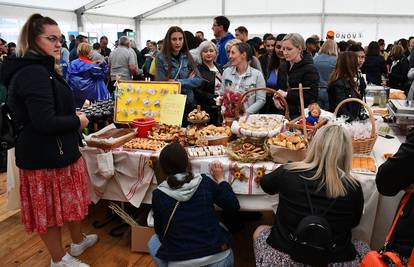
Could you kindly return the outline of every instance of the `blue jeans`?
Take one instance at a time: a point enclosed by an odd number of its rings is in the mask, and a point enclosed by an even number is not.
[[[163,260],[156,257],[156,254],[161,245],[161,243],[158,237],[158,235],[154,234],[151,238],[148,243],[149,254],[150,254],[153,260],[157,265],[159,267],[168,267],[168,262]],[[218,262],[204,266],[207,267],[233,267],[234,263],[234,256],[232,251],[230,248],[230,254],[224,259]]]

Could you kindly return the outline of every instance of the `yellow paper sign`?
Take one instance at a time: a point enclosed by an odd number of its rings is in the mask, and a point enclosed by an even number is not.
[[[139,118],[154,118],[158,123],[160,120],[160,112],[165,96],[170,95],[176,95],[180,94],[180,88],[181,86],[179,82],[159,82],[155,81],[151,82],[137,81],[119,81],[116,86],[115,96],[115,109],[114,120],[118,123],[128,123]]]
[[[172,125],[176,125],[181,126],[182,119],[183,117],[186,100],[186,96],[184,95],[166,95],[163,101],[163,105],[161,106],[160,115],[160,122],[165,124]]]

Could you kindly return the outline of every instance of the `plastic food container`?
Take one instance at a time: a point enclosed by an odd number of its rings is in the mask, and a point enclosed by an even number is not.
[[[154,118],[146,118],[144,119],[135,119],[131,122],[131,126],[135,128],[137,128],[137,136],[143,138],[149,137],[148,136],[148,131],[149,131],[155,126],[155,122]]]

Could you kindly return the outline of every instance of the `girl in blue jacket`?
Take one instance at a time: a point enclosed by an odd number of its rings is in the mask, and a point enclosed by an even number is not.
[[[162,150],[159,157],[161,167],[168,178],[153,192],[152,201],[154,216],[154,224],[155,234],[148,243],[149,252],[158,266],[185,266],[232,267],[234,260],[231,245],[231,235],[219,222],[216,215],[214,204],[222,208],[223,212],[236,213],[240,208],[239,203],[230,185],[225,181],[223,168],[220,162],[214,162],[210,170],[214,179],[204,174],[192,174],[190,170],[190,163],[186,151],[180,144],[172,143]]]

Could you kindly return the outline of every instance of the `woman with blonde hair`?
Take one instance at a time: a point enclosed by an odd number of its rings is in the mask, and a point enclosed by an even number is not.
[[[259,59],[252,54],[252,56],[250,60],[249,61],[249,65],[253,68],[263,73]],[[225,48],[227,55],[228,59],[230,56],[230,52],[232,47],[236,44],[242,43],[242,41],[238,39],[232,39],[226,43]],[[229,61],[228,63],[223,66],[223,70],[231,66],[231,62]]]
[[[68,82],[72,89],[74,95],[76,107],[81,108],[86,100],[94,101],[101,100],[105,100],[110,98],[110,95],[105,83],[105,78],[108,72],[108,65],[105,60],[96,63],[91,60],[92,52],[93,52],[91,46],[87,43],[80,43],[77,48],[78,58],[70,63],[68,70]]]
[[[320,79],[319,80],[319,86],[318,103],[321,108],[325,110],[329,110],[329,101],[327,89],[328,82],[331,74],[335,68],[337,58],[338,54],[338,47],[335,41],[328,39],[324,43],[319,51],[318,55],[314,59],[314,64],[318,71]]]
[[[89,267],[72,256],[80,256],[87,248],[95,244],[98,239],[97,235],[83,235],[81,229],[81,222],[87,214],[90,201],[88,190],[88,174],[79,150],[80,138],[79,131],[87,126],[88,120],[84,113],[76,112],[71,89],[61,76],[59,65],[61,45],[60,41],[61,33],[57,23],[53,19],[37,14],[32,14],[24,25],[19,36],[19,57],[4,63],[1,80],[8,86],[8,103],[15,127],[19,130],[15,148],[16,164],[19,169],[22,224],[28,233],[37,232],[51,255],[50,267]],[[72,241],[68,254],[62,245],[61,229],[64,224],[68,226]]]
[[[332,124],[320,129],[311,142],[306,157],[303,161],[286,164],[280,167],[273,172],[262,177],[261,186],[264,192],[272,195],[279,194],[279,203],[275,217],[275,224],[271,226],[259,226],[253,235],[256,261],[256,266],[303,266],[311,263],[300,260],[308,250],[304,249],[298,250],[299,245],[297,238],[298,228],[309,215],[318,216],[325,220],[331,230],[331,242],[326,244],[329,248],[329,253],[322,260],[329,263],[328,266],[357,266],[369,249],[368,245],[360,241],[352,241],[352,235],[351,230],[358,225],[362,214],[364,203],[363,193],[359,182],[351,175],[352,151],[352,141],[345,129],[340,126]],[[318,245],[326,240],[320,240],[318,235],[311,241]]]
[[[290,116],[292,119],[300,116],[300,103],[299,90],[290,90],[290,88],[298,88],[301,83],[304,87],[308,87],[310,88],[304,91],[304,104],[307,106],[318,101],[319,76],[318,72],[313,63],[312,56],[308,53],[303,54],[305,47],[305,42],[302,36],[297,33],[290,33],[283,38],[282,47],[287,64],[287,81],[288,87],[287,91],[281,89],[277,91],[286,98],[289,108]],[[282,108],[278,100],[274,102],[279,109]]]

